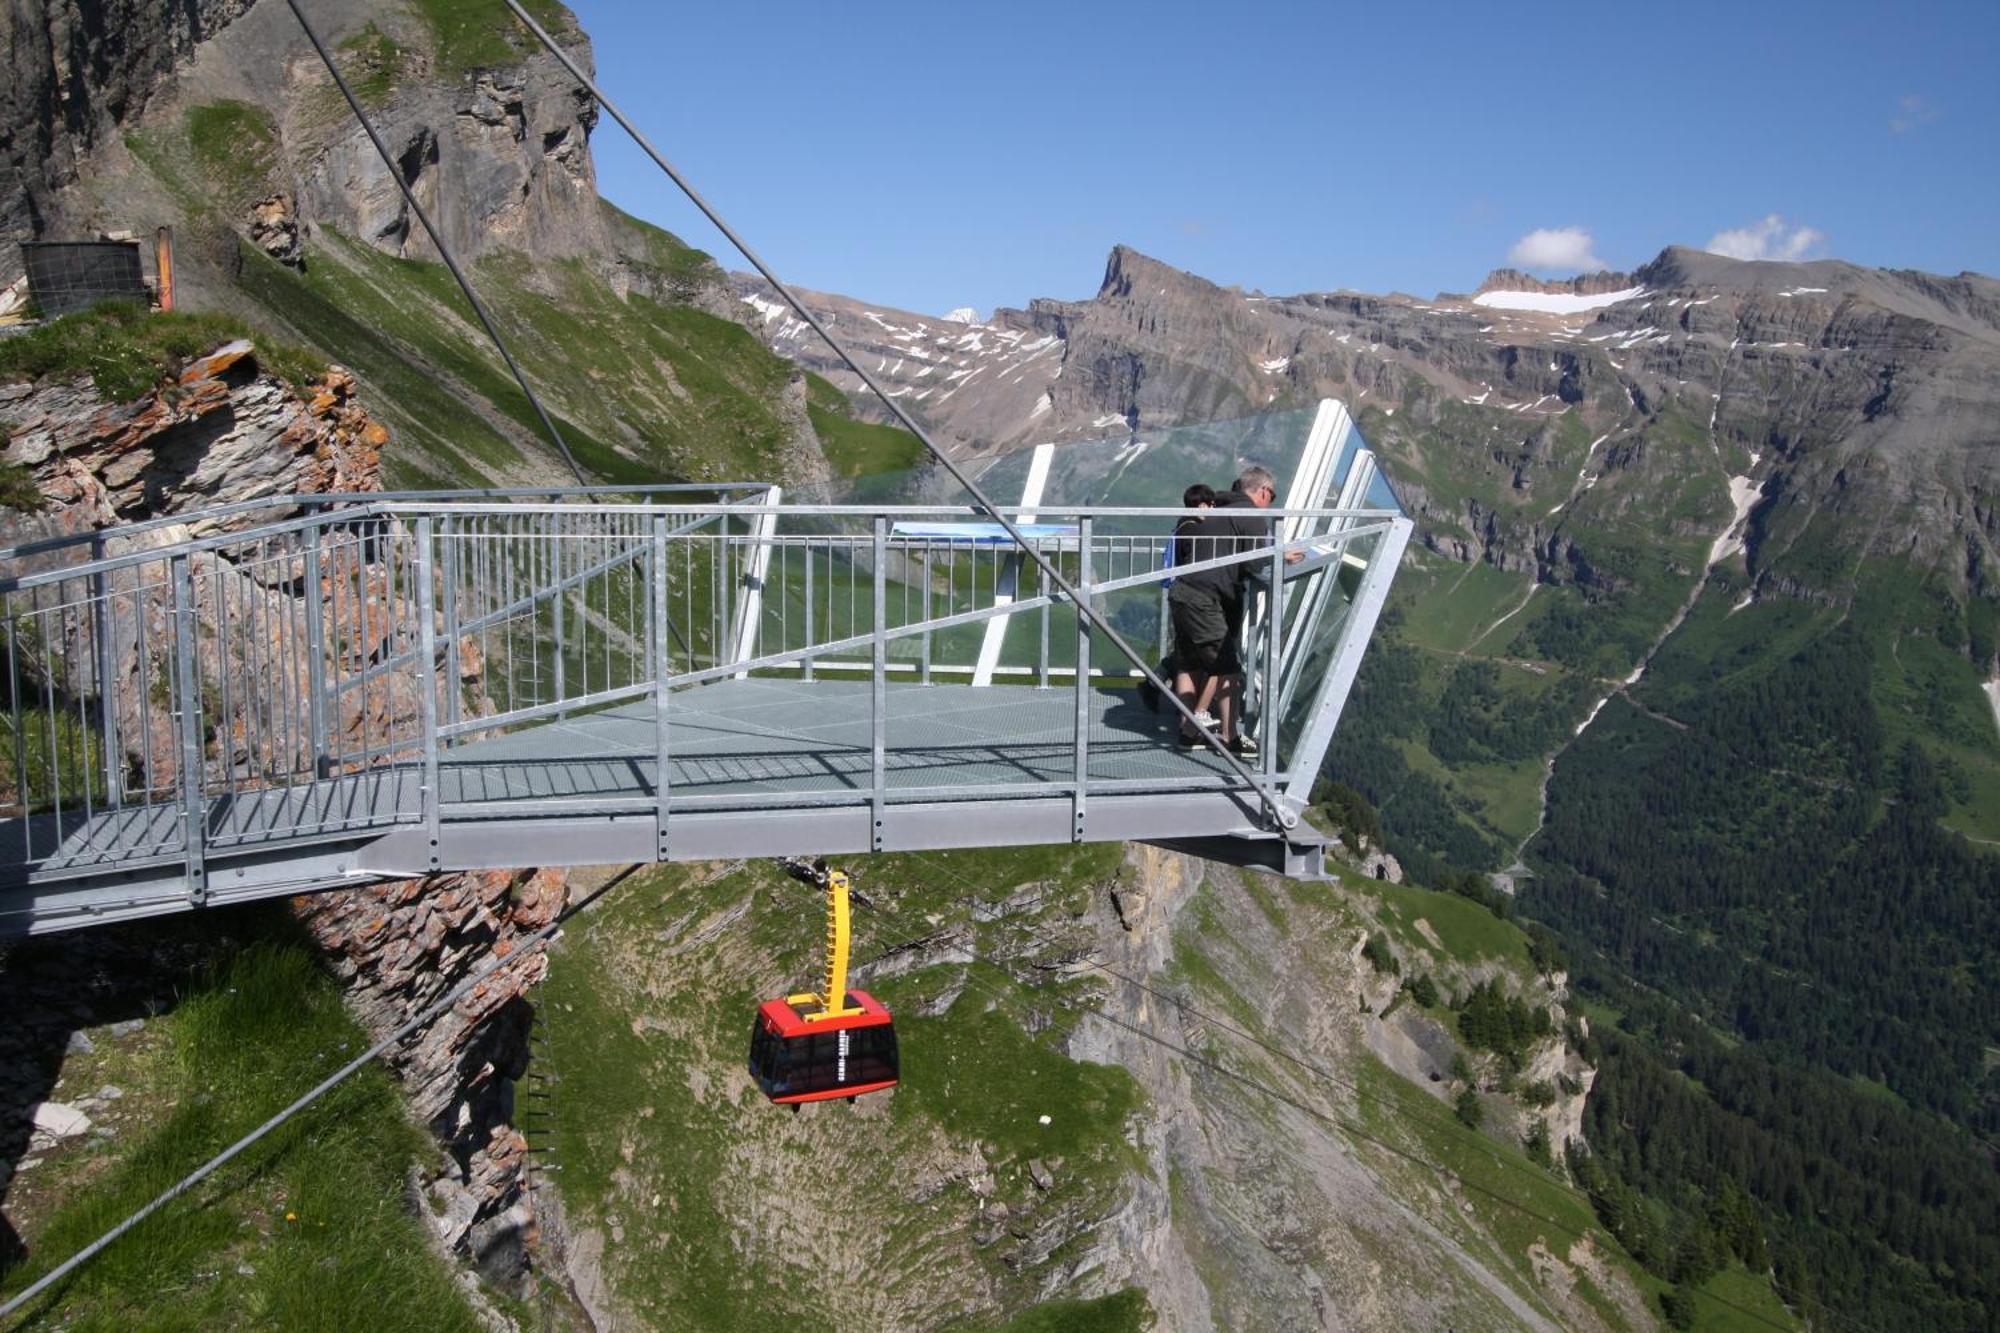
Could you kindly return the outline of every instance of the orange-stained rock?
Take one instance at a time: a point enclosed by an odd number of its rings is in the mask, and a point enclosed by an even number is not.
[[[560,867],[543,867],[532,871],[518,886],[510,919],[517,928],[530,931],[540,929],[556,919],[567,898],[567,870]]]

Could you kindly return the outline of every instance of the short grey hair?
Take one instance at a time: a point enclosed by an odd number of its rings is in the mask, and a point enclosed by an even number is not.
[[[1275,494],[1275,478],[1269,470],[1259,465],[1252,465],[1244,470],[1236,480],[1234,489],[1246,495],[1259,488],[1269,486]]]

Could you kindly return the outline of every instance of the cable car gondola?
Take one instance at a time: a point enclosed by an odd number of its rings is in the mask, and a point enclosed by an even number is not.
[[[898,1047],[890,1011],[866,992],[846,989],[849,934],[849,882],[845,873],[815,864],[812,877],[827,889],[828,917],[826,969],[822,991],[769,1000],[760,1006],[753,1024],[748,1069],[771,1102],[792,1105],[844,1097],[849,1099],[895,1086],[899,1073]]]

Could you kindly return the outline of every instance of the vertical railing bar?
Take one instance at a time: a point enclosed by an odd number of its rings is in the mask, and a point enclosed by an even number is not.
[[[175,630],[175,687],[178,697],[177,724],[180,758],[178,766],[188,898],[192,906],[203,906],[207,895],[205,857],[205,823],[202,793],[202,755],[200,702],[195,657],[195,612],[190,557],[184,553],[171,557]]]
[[[1050,630],[1051,604],[1047,599],[1049,588],[1047,571],[1037,562],[1037,595],[1043,599],[1039,609],[1038,688],[1047,689],[1050,684]]]
[[[106,804],[115,810],[123,805],[122,770],[118,757],[120,748],[116,691],[116,634],[115,587],[111,573],[101,571],[93,578],[97,600],[96,647]],[[93,561],[104,558],[106,549],[102,534],[92,537],[91,551]]]
[[[306,531],[306,731],[312,752],[312,777],[317,780],[332,776],[326,753],[326,660],[332,656],[332,646],[326,642],[326,575],[320,566],[320,545],[323,525],[315,522]]]
[[[246,788],[257,786],[266,770],[259,757],[271,746],[271,719],[268,709],[273,700],[272,691],[268,606],[257,572],[259,560],[253,555],[241,564],[242,594],[246,608],[244,628],[246,633],[243,678],[241,689],[245,714],[245,770],[242,781]]]
[[[135,716],[142,741],[139,805],[151,806],[154,795],[153,733],[151,726],[151,707],[147,644],[146,571],[142,565],[132,571],[132,600],[134,620]]]
[[[880,852],[884,846],[886,805],[887,643],[886,636],[886,565],[888,520],[885,515],[874,516],[873,623],[871,701],[872,849]]]
[[[257,565],[255,557],[246,550],[246,558],[230,576],[232,582],[240,581],[240,631],[244,645],[240,654],[242,678],[239,684],[244,721],[244,762],[241,776],[237,777],[232,769],[232,789],[255,787],[260,772],[259,757],[262,747],[268,741],[262,707],[269,685],[264,656],[264,628],[259,623],[262,600],[255,572]],[[223,577],[218,559],[217,578]]]
[[[934,541],[928,538],[923,541],[923,582],[920,605],[922,618],[927,624],[932,618],[932,582]],[[932,649],[932,632],[927,630],[922,634],[920,648],[921,656],[920,677],[921,683],[927,686],[931,683]]]
[[[437,530],[440,558],[445,663],[444,678],[445,723],[456,724],[460,719],[461,690],[459,685],[462,669],[459,642],[459,529],[449,514],[440,518]]]
[[[433,871],[440,867],[441,807],[437,697],[438,681],[432,542],[433,529],[430,515],[418,515],[415,526],[415,564],[418,650],[419,718],[422,736],[422,784],[420,796],[428,846],[428,864]]]
[[[803,648],[816,646],[814,631],[815,612],[814,547],[809,538],[803,549],[804,563],[804,587]],[[815,657],[810,655],[802,659],[802,679],[809,682],[815,679]]]
[[[1284,583],[1285,553],[1281,544],[1273,541],[1268,575],[1266,645],[1264,668],[1265,681],[1260,702],[1259,731],[1264,773],[1277,773],[1277,721],[1279,690],[1280,656],[1285,596]]]
[[[567,641],[566,626],[567,598],[561,587],[566,570],[566,554],[563,541],[567,519],[557,514],[550,523],[551,572],[549,577],[554,613],[553,699],[559,703],[569,698],[566,681],[566,653]]]
[[[654,515],[652,527],[649,598],[651,607],[652,649],[655,666],[654,684],[655,720],[655,796],[656,858],[664,862],[669,856],[670,766],[669,680],[672,674],[668,653],[669,591],[667,584],[668,558],[667,536],[668,521],[665,515]]]
[[[546,582],[544,567],[547,557],[548,534],[529,532],[522,538],[527,544],[528,562],[524,580],[529,598],[529,621],[533,671],[530,687],[530,703],[536,705],[546,702],[542,692],[542,656],[548,640],[542,629],[543,607],[539,592]]]
[[[56,656],[55,646],[60,632],[60,624],[56,617],[60,615],[61,594],[59,589],[51,589],[55,599],[55,608],[38,612],[42,645],[45,658],[43,692],[46,717],[47,778],[53,796],[56,834],[61,838],[63,827],[63,786],[58,737],[59,729],[55,706],[56,688],[55,676]]]
[[[1091,622],[1085,612],[1085,603],[1090,603],[1093,578],[1092,542],[1092,519],[1088,514],[1079,518],[1079,567],[1076,589],[1078,595],[1075,688],[1075,741],[1072,801],[1072,841],[1082,841],[1085,832],[1090,698]]]
[[[33,859],[31,806],[32,800],[27,763],[25,728],[21,703],[21,685],[17,639],[16,618],[10,597],[6,628],[9,677],[10,718],[14,743],[14,767],[22,817],[23,862]]]
[[[229,655],[231,616],[231,582],[222,576],[218,563],[211,556],[210,580],[216,619],[214,642],[215,648],[215,674],[218,697],[218,715],[214,720],[217,727],[218,773],[223,791],[229,790],[233,753],[231,719],[235,712],[235,691],[230,680]],[[199,653],[199,640],[197,636],[195,652]]]
[[[84,818],[87,829],[97,813],[94,791],[99,765],[93,762],[89,749],[97,731],[89,723],[87,705],[89,692],[80,681],[79,689],[74,690],[78,740],[81,750],[78,763],[83,791]],[[94,638],[94,623],[79,625],[79,637],[88,641]],[[87,616],[91,606],[91,598],[86,593],[82,606]],[[90,656],[94,670],[96,658],[93,652]]]

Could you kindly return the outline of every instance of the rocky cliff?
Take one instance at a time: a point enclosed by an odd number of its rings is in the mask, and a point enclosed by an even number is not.
[[[968,328],[833,297],[814,297],[908,405],[950,439],[974,450],[1247,415],[1333,395],[1355,409],[1428,546],[1448,555],[1613,593],[1639,580],[1616,567],[1658,532],[1699,554],[1716,534],[1739,523],[1729,483],[1739,477],[1755,509],[1739,545],[1759,586],[1840,596],[1822,572],[1829,563],[1872,555],[1915,561],[1965,593],[1992,598],[2000,529],[1988,456],[2000,373],[2000,282],[1978,275],[1942,276],[1871,270],[1844,263],[1749,263],[1672,247],[1635,274],[1601,274],[1553,285],[1498,270],[1470,297],[1417,298],[1338,292],[1266,297],[1223,288],[1122,247],[1112,251],[1098,295],[1086,302],[1039,301]],[[752,283],[738,282],[773,346],[841,382],[844,376]],[[1805,530],[1822,510],[1844,515],[1834,531]]]
[[[0,12],[0,47],[5,53],[0,80],[0,286],[10,283],[22,273],[14,243],[90,223],[73,215],[65,194],[77,185],[96,151],[115,140],[120,126],[137,115],[201,42],[247,10],[252,0],[204,0],[176,6],[70,0],[47,0],[43,3],[10,5]]]
[[[297,388],[263,369],[253,342],[239,338],[194,359],[136,399],[113,403],[86,378],[0,383],[0,415],[7,423],[8,441],[0,450],[0,462],[27,469],[42,502],[39,511],[10,513],[0,524],[0,542],[9,545],[246,501],[305,494],[379,490],[380,456],[389,435],[360,407],[352,374],[333,366]],[[226,526],[226,521],[187,524],[185,534],[203,535]]]

